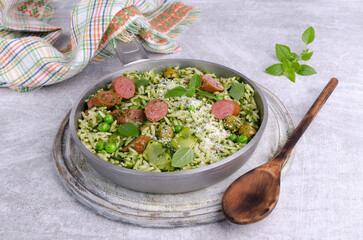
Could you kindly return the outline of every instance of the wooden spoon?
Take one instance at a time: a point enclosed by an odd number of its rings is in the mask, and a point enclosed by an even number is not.
[[[282,166],[296,144],[326,101],[337,85],[339,81],[335,78],[332,78],[323,90],[297,127],[293,132],[291,136],[278,154],[271,160],[267,163],[251,170],[234,181],[228,188],[224,194],[222,201],[222,207],[225,217],[230,221],[237,224],[250,224],[261,220],[270,214],[276,205],[279,197],[280,187],[280,178]]]

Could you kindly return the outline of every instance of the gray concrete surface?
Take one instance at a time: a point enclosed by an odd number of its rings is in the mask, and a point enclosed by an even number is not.
[[[279,203],[273,213],[261,222],[246,226],[237,226],[226,221],[197,227],[173,229],[147,229],[108,220],[96,214],[80,204],[67,193],[58,180],[52,166],[51,145],[61,120],[77,98],[79,93],[102,77],[118,69],[119,63],[117,58],[108,59],[102,63],[89,65],[82,73],[62,83],[30,93],[18,93],[4,88],[0,89],[0,239],[244,239],[362,239],[363,231],[363,176],[362,172],[363,138],[363,57],[363,2],[359,0],[342,1],[338,0],[323,0],[287,1],[279,0],[263,1],[259,0],[227,1],[209,0],[195,1],[187,0],[202,9],[202,13],[198,22],[186,31],[178,40],[183,49],[178,55],[166,55],[150,54],[151,58],[165,58],[184,57],[208,60],[227,65],[238,70],[271,90],[284,102],[297,124],[330,78],[334,76],[340,80],[340,84],[298,144],[294,163],[282,186]],[[284,77],[274,77],[265,73],[263,69],[276,62],[273,46],[277,43],[289,45],[294,51],[301,51],[304,46],[300,39],[302,33],[310,24],[316,29],[316,38],[310,48],[315,52],[309,63],[319,74],[309,77],[298,77],[295,84]],[[74,3],[68,0],[55,2],[57,14],[53,22],[61,25],[65,29],[57,46],[65,46],[68,40],[68,16]]]

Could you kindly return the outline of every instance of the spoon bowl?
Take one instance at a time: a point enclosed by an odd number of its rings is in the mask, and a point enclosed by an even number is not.
[[[279,197],[280,187],[280,178],[278,162],[274,161],[271,161],[257,168],[251,170],[234,181],[225,192],[222,201],[222,207],[228,220],[234,223],[241,224],[247,224],[259,221],[269,215],[276,205]],[[238,198],[238,201],[234,200]]]

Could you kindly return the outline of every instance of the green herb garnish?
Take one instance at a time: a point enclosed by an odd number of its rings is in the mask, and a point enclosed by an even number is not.
[[[193,148],[181,148],[175,152],[172,158],[172,160],[171,165],[174,167],[182,167],[186,165],[191,162],[194,158],[194,153]]]
[[[190,80],[188,86],[188,90],[186,92],[186,96],[189,97],[193,97],[195,93],[196,90],[200,87],[201,83],[202,83],[201,78],[198,74],[194,74]]]
[[[148,85],[149,81],[149,80],[143,78],[141,79],[140,79],[136,82],[135,87],[137,89],[142,86],[144,86]]]
[[[167,92],[165,95],[166,98],[172,97],[176,97],[183,96],[185,93],[187,97],[193,97],[197,89],[198,88],[199,88],[202,82],[200,77],[198,74],[194,74],[190,80],[188,85],[188,89],[187,90],[183,87],[179,86],[169,90]]]
[[[315,36],[315,32],[313,27],[308,27],[310,28],[306,29],[302,36],[302,39],[305,44],[305,50],[299,55],[295,53],[291,52],[290,48],[284,45],[276,44],[275,48],[276,52],[276,57],[281,63],[276,64],[269,66],[271,67],[266,68],[266,72],[272,75],[277,76],[283,76],[285,73],[290,81],[295,82],[295,73],[304,76],[312,75],[317,73],[313,68],[309,66],[304,64],[301,65],[297,62],[301,60],[308,61],[312,56],[314,52],[309,52],[307,45],[314,41]]]
[[[195,93],[195,89],[192,89],[190,88],[186,90],[186,96],[189,97],[193,97]]]
[[[167,91],[166,95],[165,93],[165,98],[174,97],[176,97],[183,96],[186,92],[185,88],[184,88],[180,86],[179,86],[177,87],[176,87]]]
[[[229,88],[229,93],[231,97],[237,101],[243,96],[245,89],[245,85],[242,83],[236,82],[235,80],[232,85],[230,89]]]
[[[196,94],[211,98],[217,101],[218,99],[219,98],[215,95],[211,93],[204,91],[197,90]]]
[[[118,127],[118,133],[125,136],[131,136],[135,137],[139,136],[139,130],[134,124],[127,122]]]

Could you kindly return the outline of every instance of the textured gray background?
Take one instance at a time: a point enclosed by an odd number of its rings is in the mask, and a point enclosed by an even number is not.
[[[61,120],[83,90],[103,77],[119,68],[118,58],[108,59],[102,63],[89,65],[82,73],[62,83],[30,93],[20,93],[0,88],[0,235],[0,239],[63,239],[67,238],[88,239],[231,239],[362,239],[363,231],[362,148],[363,138],[363,67],[363,2],[358,0],[344,1],[337,0],[271,1],[251,0],[237,1],[202,0],[193,2],[203,11],[198,21],[177,40],[184,49],[177,55],[164,55],[150,54],[151,58],[187,57],[212,61],[232,67],[268,88],[282,100],[289,110],[295,123],[298,123],[329,79],[334,76],[340,80],[340,84],[298,144],[296,155],[292,168],[282,185],[280,200],[275,210],[267,219],[249,226],[237,226],[225,221],[196,227],[173,229],[148,229],[112,221],[101,217],[80,204],[67,193],[58,180],[52,166],[51,145]],[[295,84],[283,77],[274,77],[265,73],[264,69],[275,62],[274,47],[275,42],[288,45],[297,53],[305,47],[300,39],[302,32],[310,25],[315,26],[316,38],[310,48],[315,52],[309,63],[319,74],[309,77],[298,77]],[[68,40],[68,16],[74,3],[69,0],[55,3],[56,17],[52,22],[64,28],[63,36],[55,45],[64,47]]]

